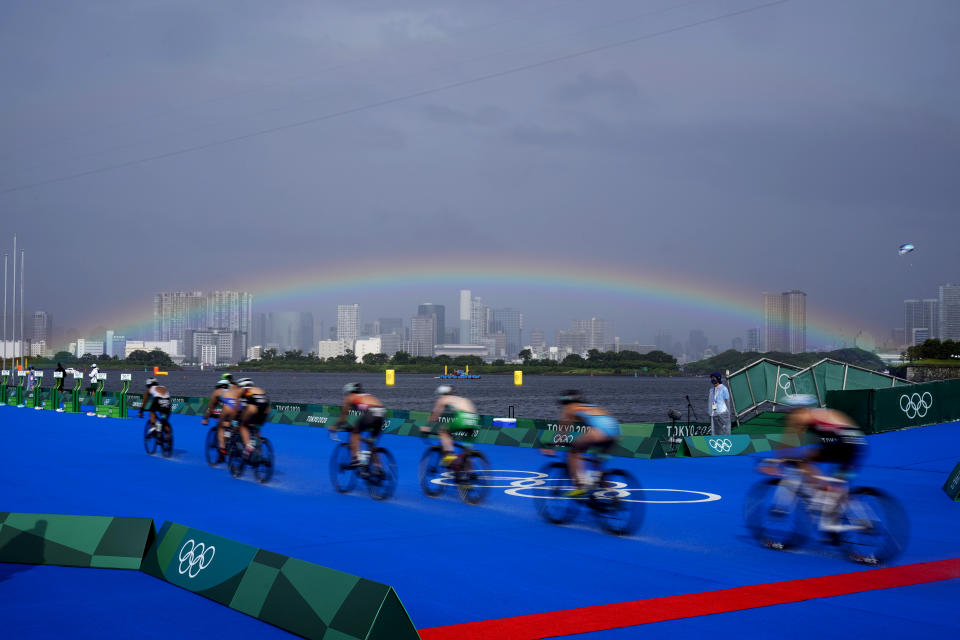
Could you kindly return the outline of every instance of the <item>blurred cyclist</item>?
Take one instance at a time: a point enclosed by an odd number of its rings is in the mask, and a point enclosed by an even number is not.
[[[449,421],[438,424],[438,434],[444,455],[441,461],[442,466],[449,466],[458,458],[454,451],[454,442],[450,432],[478,429],[479,423],[479,417],[474,403],[466,398],[454,395],[452,386],[447,385],[440,385],[435,392],[438,397],[427,421],[431,424],[438,421],[442,415],[449,412],[453,414]],[[420,431],[425,433],[431,430],[430,425],[420,426]]]
[[[352,466],[361,466],[359,455],[361,437],[364,431],[370,431],[372,441],[377,439],[382,429],[386,411],[381,401],[371,394],[364,393],[359,383],[348,383],[343,387],[344,399],[340,415],[331,429],[331,437],[335,437],[336,430],[347,421],[350,412],[354,410],[359,412],[359,416],[352,427],[349,443],[352,459]]]
[[[138,414],[138,418],[142,418],[144,411],[149,412],[149,420],[151,428],[147,435],[155,434],[159,430],[158,419],[166,434],[170,432],[169,418],[172,408],[172,404],[168,390],[157,382],[155,378],[146,379],[146,388],[141,408]]]
[[[250,431],[258,431],[269,415],[271,403],[269,398],[265,391],[254,384],[249,378],[244,378],[237,381],[240,389],[240,398],[243,402],[238,419],[239,429],[244,445],[243,457],[248,458],[254,449],[250,436]]]
[[[230,426],[233,420],[238,416],[241,405],[241,389],[231,385],[231,381],[224,377],[217,382],[213,393],[210,398],[207,409],[201,424],[206,425],[213,412],[220,406],[220,414],[217,424],[218,458],[217,463],[223,462],[226,457],[226,447],[224,429]]]
[[[567,498],[585,495],[591,487],[591,480],[584,476],[582,456],[590,447],[600,447],[609,448],[620,436],[619,423],[603,409],[596,405],[587,403],[578,390],[568,390],[558,399],[562,407],[558,424],[562,428],[572,428],[575,423],[582,423],[588,428],[573,441],[567,456],[567,463],[570,476],[576,485],[574,489],[566,493]]]
[[[825,501],[824,510],[827,514],[827,524],[824,528],[829,531],[835,523],[837,509],[846,498],[848,483],[858,469],[866,451],[866,440],[863,433],[850,417],[839,411],[820,407],[816,397],[808,394],[787,395],[783,402],[792,408],[786,419],[787,431],[799,434],[802,445],[805,432],[817,438],[799,465],[802,472],[824,491]],[[820,466],[824,463],[836,466],[833,473],[826,476]]]

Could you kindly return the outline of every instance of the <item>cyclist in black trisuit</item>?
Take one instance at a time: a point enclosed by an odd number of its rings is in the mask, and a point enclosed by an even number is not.
[[[353,425],[349,443],[352,459],[352,466],[360,466],[359,454],[362,435],[363,431],[370,431],[372,441],[376,440],[382,429],[386,411],[381,401],[371,394],[364,393],[359,383],[348,383],[343,389],[344,399],[340,415],[335,423],[331,428],[331,436],[335,437],[336,430],[343,424],[347,422],[347,418],[352,410],[358,411],[360,415]]]
[[[244,404],[240,412],[238,420],[240,433],[244,444],[244,457],[248,458],[254,449],[250,436],[250,431],[258,431],[269,415],[271,403],[269,397],[263,389],[256,387],[248,377],[237,381],[241,392],[240,397]]]
[[[582,455],[592,446],[610,447],[620,436],[619,423],[602,408],[593,404],[588,404],[578,390],[568,390],[558,399],[562,407],[558,422],[561,427],[569,429],[577,422],[583,423],[588,428],[574,440],[568,453],[567,462],[569,473],[576,487],[565,495],[569,497],[576,497],[586,494],[590,487],[591,482],[583,473]]]
[[[150,435],[154,434],[159,430],[158,420],[165,433],[169,434],[170,430],[169,418],[172,408],[172,402],[168,390],[153,378],[146,380],[146,389],[141,407],[137,417],[142,418],[145,410],[150,414],[149,420],[151,424]]]

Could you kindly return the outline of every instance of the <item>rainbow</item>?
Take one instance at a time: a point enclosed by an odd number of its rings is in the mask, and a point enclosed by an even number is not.
[[[365,292],[385,291],[399,287],[435,287],[452,292],[468,287],[481,296],[484,287],[538,293],[578,293],[600,294],[620,299],[658,304],[714,317],[718,314],[747,326],[761,325],[760,291],[743,289],[721,281],[698,279],[676,272],[635,270],[612,266],[575,266],[567,262],[528,258],[475,266],[462,266],[463,257],[417,259],[412,262],[377,260],[363,260],[361,265],[329,264],[267,274],[250,280],[209,283],[205,290],[237,290],[252,293],[256,308],[279,308],[322,298],[339,297],[330,304],[351,302],[350,296]],[[838,316],[829,316],[814,308],[807,307],[808,342],[827,344],[850,343],[864,322]],[[139,301],[137,306],[118,310],[100,319],[100,323],[110,322],[118,333],[143,331],[152,327],[152,309],[147,315],[148,301]]]

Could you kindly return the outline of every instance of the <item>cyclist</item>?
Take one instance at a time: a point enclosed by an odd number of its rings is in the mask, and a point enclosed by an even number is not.
[[[836,512],[846,498],[848,482],[854,475],[866,452],[866,440],[863,433],[850,417],[839,411],[820,407],[816,397],[808,394],[795,394],[785,397],[783,402],[792,408],[787,417],[786,424],[788,431],[798,434],[802,444],[804,434],[808,433],[815,437],[816,441],[799,466],[801,470],[821,491],[824,501],[824,511],[827,517],[824,529],[830,532],[836,525]],[[823,463],[837,465],[833,474],[825,476],[819,465]]]
[[[344,399],[340,415],[331,429],[331,437],[335,437],[336,430],[346,422],[351,411],[355,410],[359,412],[359,416],[352,427],[349,443],[352,459],[351,466],[357,467],[363,465],[359,458],[360,443],[363,432],[370,431],[371,439],[376,440],[382,429],[386,411],[381,401],[371,394],[363,392],[362,386],[358,383],[348,383],[343,387]]]
[[[240,390],[240,398],[244,403],[240,410],[238,420],[239,429],[244,446],[243,458],[249,458],[254,449],[250,436],[251,431],[257,432],[269,415],[271,403],[269,398],[265,391],[257,386],[248,378],[243,378],[237,381]]]
[[[607,448],[616,442],[620,435],[619,423],[607,411],[596,405],[587,403],[578,390],[568,390],[558,399],[562,407],[558,423],[561,428],[571,428],[577,421],[582,423],[588,428],[574,440],[567,457],[567,463],[570,476],[576,485],[574,489],[566,493],[567,498],[585,495],[593,482],[583,474],[582,456],[590,447],[602,447]]]
[[[455,395],[452,387],[448,385],[440,385],[435,392],[438,397],[427,421],[431,424],[437,421],[445,413],[453,412],[452,418],[448,422],[438,423],[438,434],[444,454],[440,465],[449,466],[457,460],[457,456],[454,451],[454,443],[450,431],[473,430],[479,427],[479,419],[476,408],[473,402],[466,398]],[[428,433],[432,428],[428,425],[420,427],[421,432]]]
[[[208,420],[219,405],[220,409],[220,415],[217,424],[217,431],[218,453],[217,463],[223,463],[226,458],[226,447],[224,429],[230,426],[238,414],[242,403],[240,396],[242,390],[231,385],[231,381],[224,377],[217,382],[213,393],[210,398],[206,412],[200,423],[204,426],[208,424]]]
[[[148,378],[146,382],[146,388],[142,404],[137,418],[142,418],[145,410],[150,414],[149,420],[151,424],[150,435],[155,434],[159,429],[158,420],[165,433],[169,434],[170,430],[169,418],[172,408],[172,402],[168,390],[157,382],[156,378]]]

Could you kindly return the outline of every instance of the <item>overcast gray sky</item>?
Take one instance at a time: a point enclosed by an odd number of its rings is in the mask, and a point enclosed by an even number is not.
[[[469,262],[509,263],[514,257],[643,274],[668,272],[705,290],[752,292],[803,289],[812,313],[844,318],[851,332],[901,327],[904,297],[934,297],[939,283],[960,281],[960,179],[960,3],[952,0],[790,0],[764,6],[764,0],[470,0],[330,2],[187,1],[45,2],[7,0],[0,4],[0,149],[1,244],[9,252],[13,233],[27,250],[27,310],[47,309],[60,327],[110,326],[118,309],[150,311],[154,291],[235,287],[238,281],[350,263],[382,265],[426,255],[458,256]],[[746,328],[744,320],[710,305],[678,308],[662,298],[637,299],[518,286],[500,289],[482,280],[462,283],[494,306],[515,306],[527,313],[526,328],[567,326],[571,318],[595,315],[613,318],[622,340],[649,342],[661,328],[684,340],[689,329],[702,327],[721,348]],[[423,300],[448,304],[448,318],[455,318],[456,288],[413,281],[396,286],[314,293],[277,303],[333,321],[336,303],[361,303],[364,319],[412,315]],[[895,251],[903,241],[919,248],[904,260]],[[101,279],[93,286],[93,264],[102,265]]]

